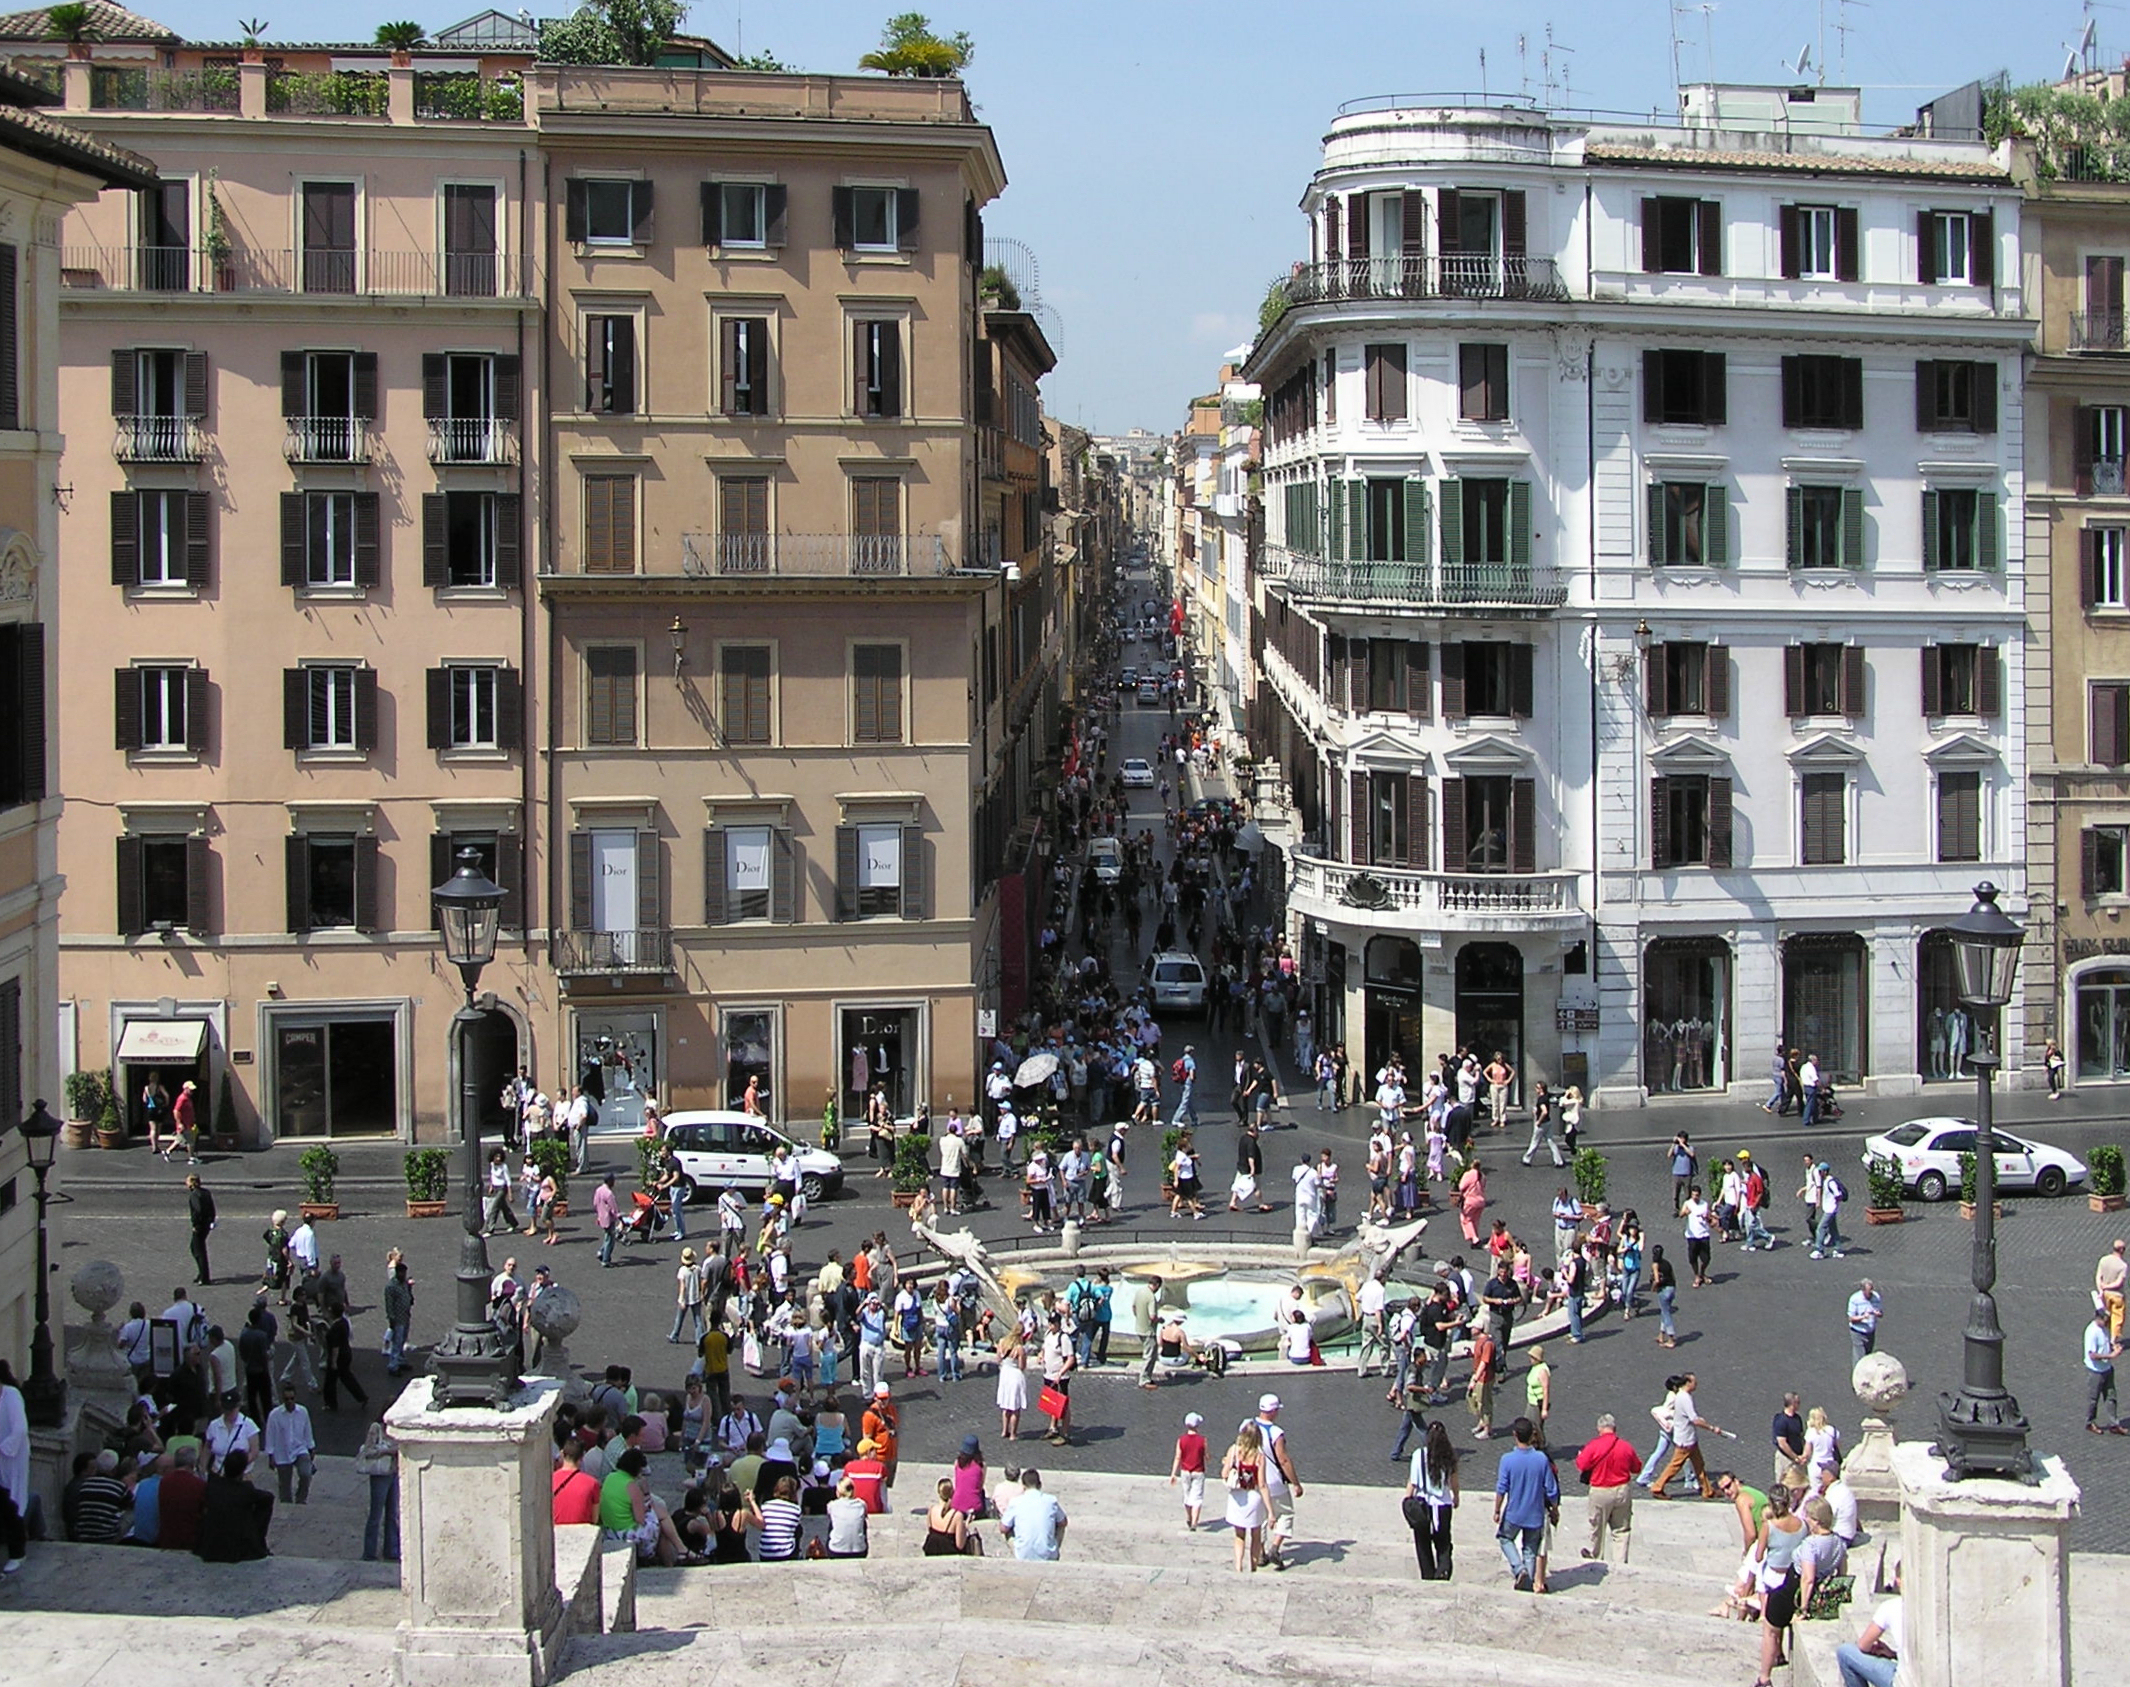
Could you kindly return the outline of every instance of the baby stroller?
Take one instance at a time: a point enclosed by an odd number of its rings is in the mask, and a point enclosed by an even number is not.
[[[620,1220],[622,1241],[630,1244],[658,1239],[668,1227],[667,1210],[655,1197],[640,1189],[632,1193],[632,1210]]]
[[[1823,1079],[1817,1087],[1818,1104],[1816,1114],[1817,1121],[1824,1122],[1841,1118],[1843,1110],[1838,1101],[1832,1083]]]

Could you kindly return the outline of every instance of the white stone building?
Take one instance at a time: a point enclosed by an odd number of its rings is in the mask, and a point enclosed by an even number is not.
[[[2019,191],[1982,143],[1866,136],[1852,90],[1687,89],[1680,124],[1598,127],[1515,106],[1348,108],[1302,201],[1310,249],[1243,372],[1266,394],[1260,696],[1252,736],[1285,767],[1296,813],[1288,914],[1323,995],[1318,1024],[1372,1066],[1395,1046],[1411,1060],[1467,1043],[1612,1105],[1682,1092],[1763,1094],[1777,1037],[1813,1051],[1840,1082],[1898,1094],[1956,1070],[1961,1036],[1940,929],[1989,877],[2024,913],[2021,352],[2033,334],[2020,292]]]

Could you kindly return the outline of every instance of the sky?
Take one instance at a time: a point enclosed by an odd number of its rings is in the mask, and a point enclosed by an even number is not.
[[[1682,79],[1777,83],[1809,79],[1863,86],[1868,124],[1901,123],[1934,94],[2006,69],[2015,83],[2055,79],[2090,16],[2103,64],[2130,50],[2130,0],[2040,0],[2010,8],[1998,0],[1591,0],[1463,0],[1073,0],[943,0],[929,11],[939,31],[967,30],[977,49],[965,76],[981,117],[994,128],[1010,184],[986,213],[987,233],[1021,241],[1039,262],[1041,298],[1056,315],[1061,363],[1044,384],[1048,411],[1097,432],[1180,427],[1190,395],[1213,389],[1222,354],[1250,338],[1266,283],[1306,250],[1307,229],[1295,207],[1317,163],[1323,134],[1343,101],[1389,94],[1546,92],[1549,61],[1555,103],[1641,115],[1672,109],[1674,18]],[[797,70],[848,71],[877,42],[883,18],[915,0],[695,0],[684,26],[728,46],[773,53]],[[331,26],[247,0],[281,38],[367,39],[379,22],[411,16],[440,28],[480,8],[476,0],[450,0],[433,16],[406,0],[335,7]],[[193,39],[235,39],[237,11],[210,0],[131,0],[138,8]],[[1800,79],[1793,67],[1808,46],[1812,64]]]

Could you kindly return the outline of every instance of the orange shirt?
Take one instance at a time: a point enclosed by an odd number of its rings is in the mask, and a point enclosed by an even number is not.
[[[878,1445],[880,1459],[884,1462],[896,1459],[899,1418],[891,1405],[884,1408],[878,1402],[868,1406],[863,1415],[861,1431],[863,1437],[871,1439]]]
[[[869,1252],[862,1250],[853,1255],[849,1273],[850,1281],[853,1287],[862,1293],[870,1288],[872,1279],[872,1264]]]

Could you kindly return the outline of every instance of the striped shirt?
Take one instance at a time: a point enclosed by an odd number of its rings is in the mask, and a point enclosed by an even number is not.
[[[795,1500],[773,1499],[760,1504],[763,1520],[759,1535],[758,1558],[765,1562],[791,1559],[797,1557],[797,1544],[801,1526],[801,1508]]]

